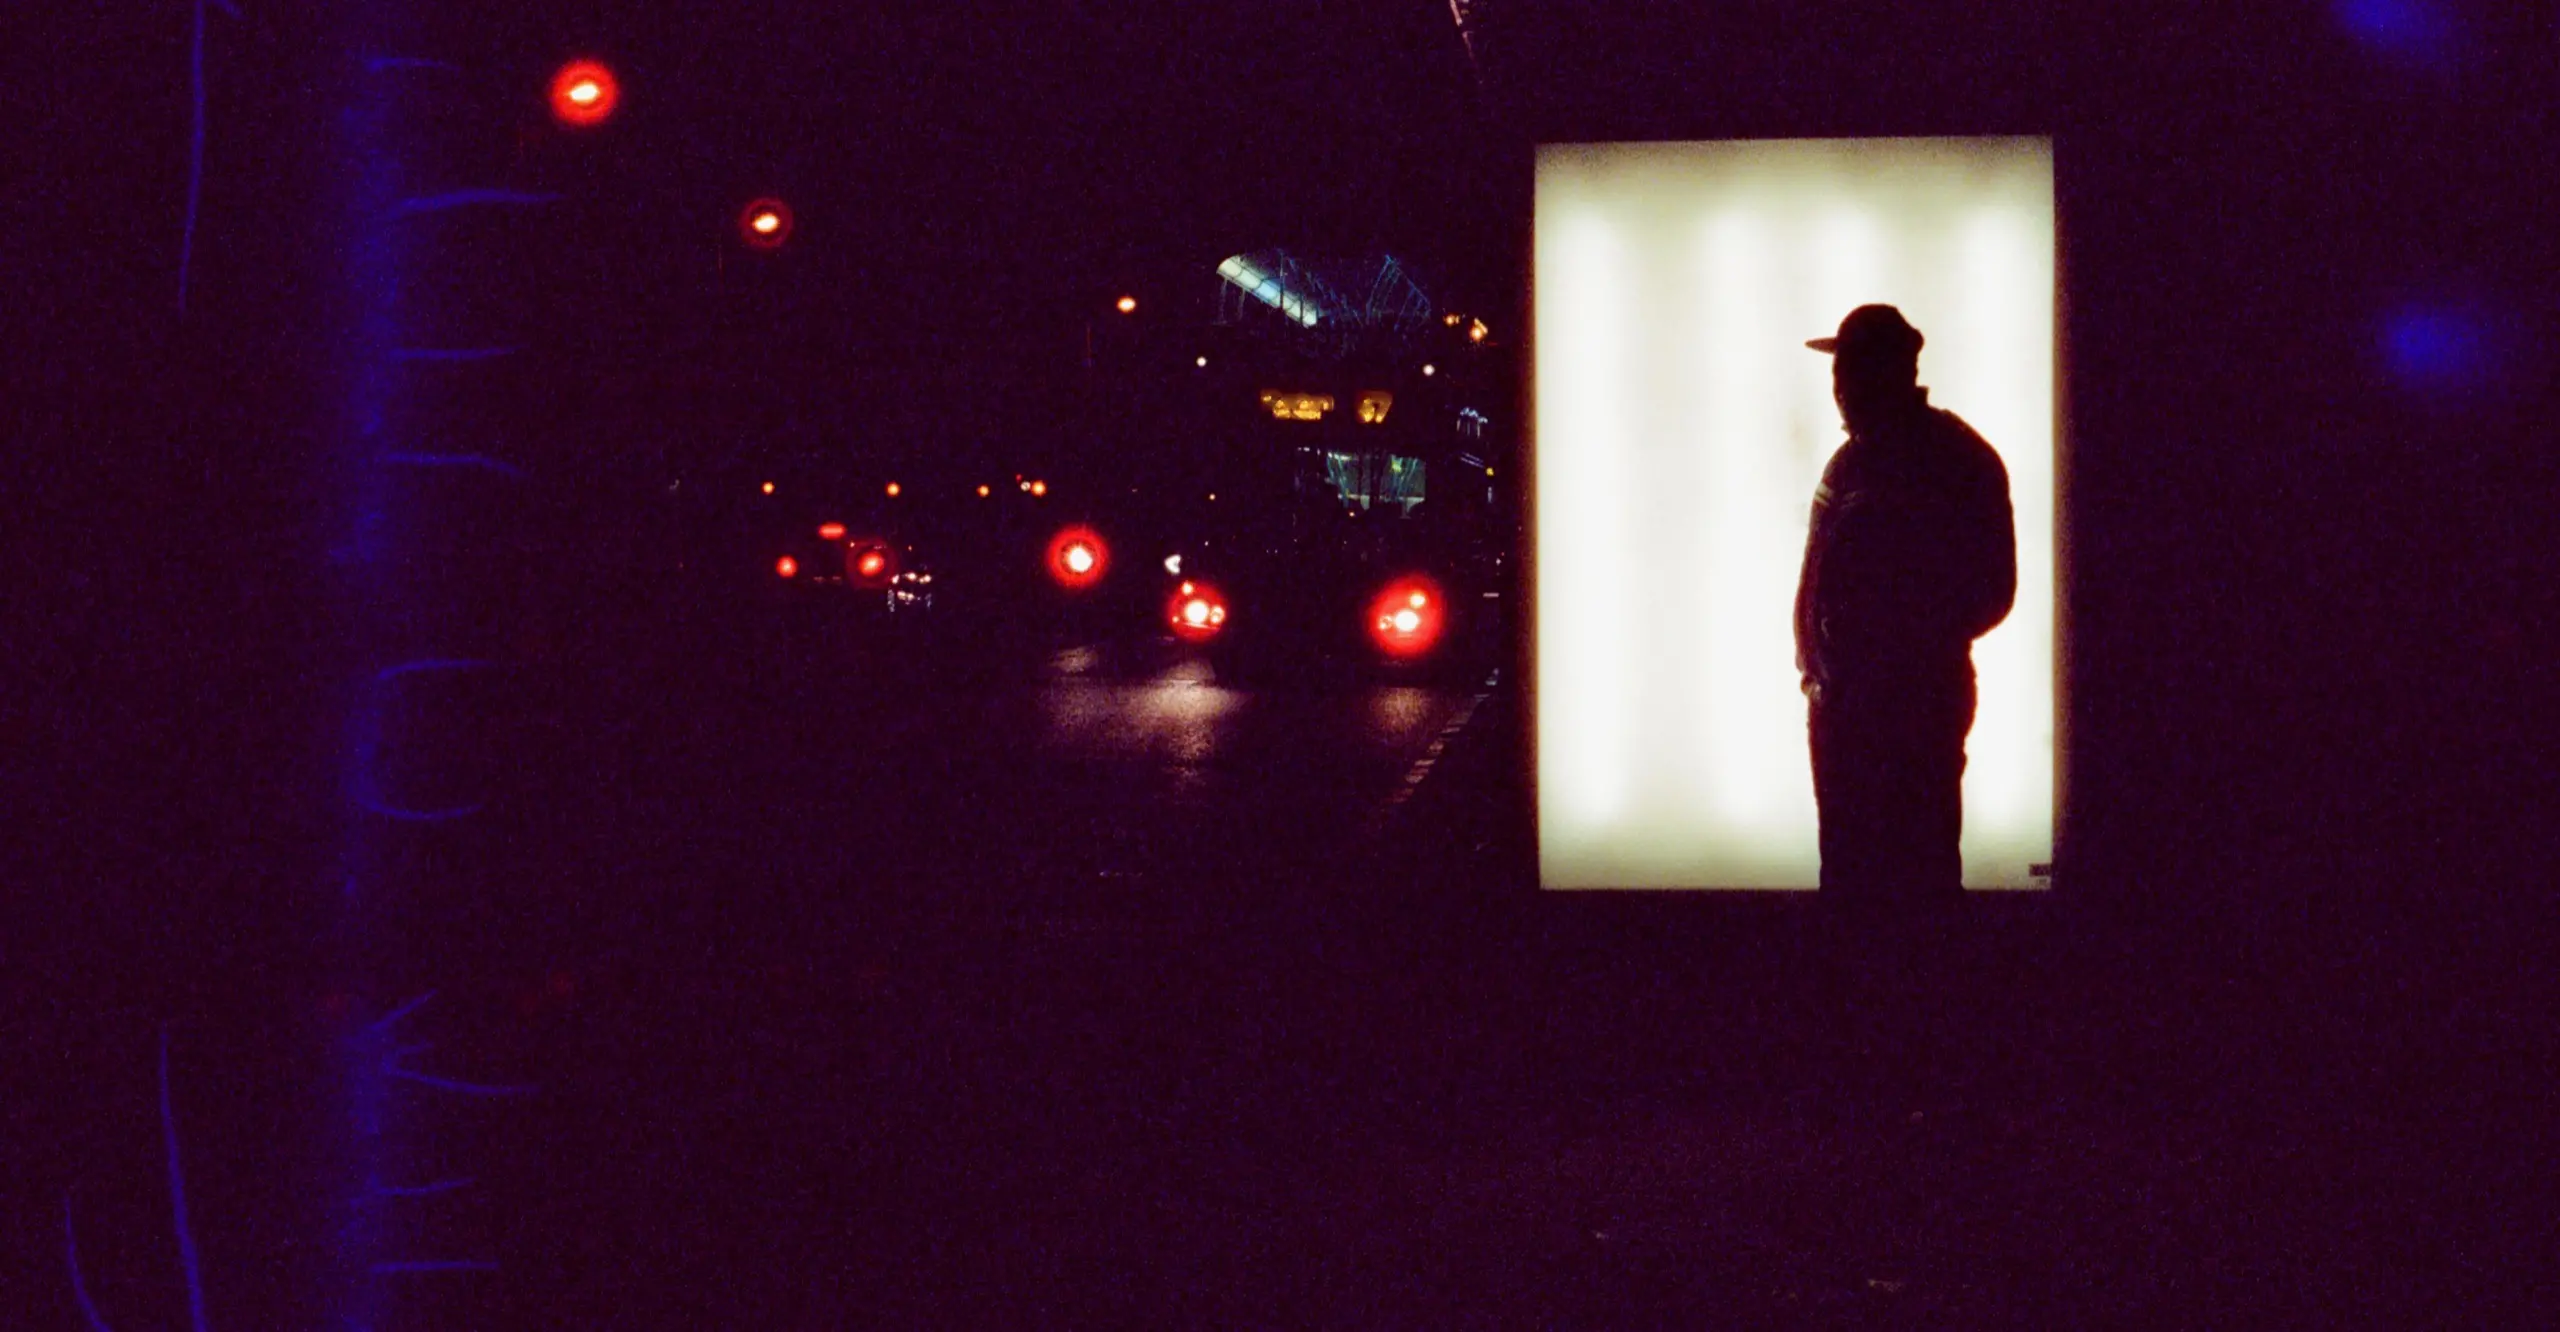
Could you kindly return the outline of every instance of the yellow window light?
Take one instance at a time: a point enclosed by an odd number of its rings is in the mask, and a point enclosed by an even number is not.
[[[1335,407],[1335,400],[1332,395],[1270,390],[1261,391],[1260,401],[1276,420],[1319,421]]]

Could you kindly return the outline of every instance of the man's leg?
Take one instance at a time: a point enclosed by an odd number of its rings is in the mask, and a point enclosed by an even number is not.
[[[1816,797],[1821,858],[1820,887],[1828,895],[1859,899],[1874,896],[1891,870],[1890,853],[1895,832],[1888,826],[1892,806],[1886,738],[1880,735],[1872,709],[1834,694],[1810,708],[1809,735]]]
[[[1910,692],[1894,721],[1889,823],[1893,872],[1908,895],[1924,900],[1950,900],[1962,895],[1962,779],[1967,763],[1965,746],[1974,714],[1974,692],[1969,679]]]

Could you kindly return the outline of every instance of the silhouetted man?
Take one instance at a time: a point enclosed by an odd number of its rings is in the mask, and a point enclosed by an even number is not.
[[[1810,705],[1810,745],[1820,824],[1821,888],[1856,899],[1951,900],[1962,893],[1961,780],[1976,701],[1970,644],[2005,619],[2015,598],[2015,531],[2005,468],[1995,451],[1955,414],[1931,407],[1916,378],[1922,335],[1892,306],[1866,305],[1850,312],[1835,335],[1806,343],[1833,356],[1834,395],[1850,438],[1831,458],[1814,499],[1795,612],[1797,664]]]

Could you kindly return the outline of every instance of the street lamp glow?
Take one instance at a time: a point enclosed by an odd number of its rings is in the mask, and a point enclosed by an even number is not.
[[[1123,314],[1133,313],[1137,306],[1137,302],[1133,296],[1123,295],[1116,301],[1116,308]]]
[[[767,250],[777,249],[788,240],[793,226],[792,212],[786,204],[776,198],[760,198],[749,202],[739,215],[740,236],[750,247]]]
[[[1421,368],[1421,373],[1427,377],[1436,375],[1436,366],[1426,362]]]
[[[1028,491],[1036,497],[1043,497],[1047,492],[1047,487],[1044,480],[1034,480],[1028,484]]]
[[[901,485],[895,481],[889,481],[884,488],[886,495],[893,498],[901,495]]]
[[[760,488],[762,493],[768,495],[775,493],[775,483],[769,480],[762,483]]]
[[[587,128],[604,123],[613,113],[619,101],[618,84],[611,70],[599,61],[581,59],[565,64],[555,74],[549,90],[549,98],[555,119],[573,128]]]

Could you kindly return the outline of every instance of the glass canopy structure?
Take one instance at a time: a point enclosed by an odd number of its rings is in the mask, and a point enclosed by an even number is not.
[[[1354,260],[1314,261],[1274,249],[1230,256],[1217,266],[1221,284],[1219,321],[1230,325],[1269,320],[1307,349],[1342,354],[1360,346],[1383,350],[1402,348],[1428,324],[1433,314],[1432,303],[1393,255],[1375,255]]]

